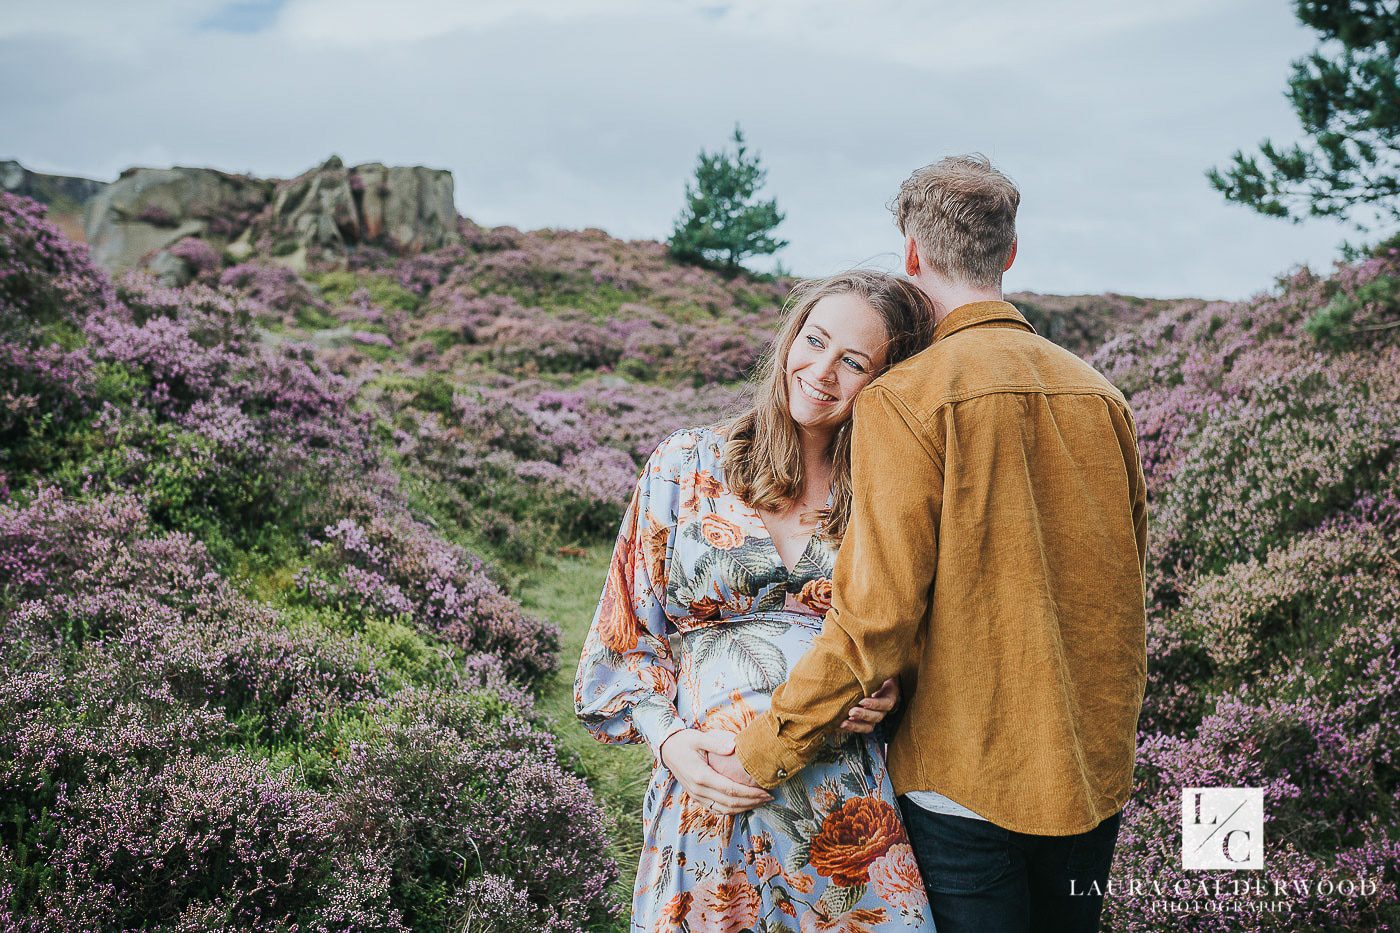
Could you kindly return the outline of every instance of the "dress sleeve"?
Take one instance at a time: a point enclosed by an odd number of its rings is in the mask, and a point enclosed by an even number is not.
[[[696,439],[684,430],[668,437],[649,458],[624,516],[597,610],[586,638],[575,681],[575,712],[593,737],[604,743],[648,742],[656,756],[663,741],[687,727],[675,710],[677,683],[668,634],[676,630],[665,612],[667,575],[673,553],[682,479],[691,463]]]

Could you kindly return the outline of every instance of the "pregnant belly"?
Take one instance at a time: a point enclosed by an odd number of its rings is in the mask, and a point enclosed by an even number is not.
[[[785,680],[793,664],[806,652],[821,629],[822,617],[787,611],[775,611],[733,617],[715,625],[685,633],[682,639],[678,671],[677,711],[692,727],[708,722],[708,727],[736,731],[770,705],[772,691]]]

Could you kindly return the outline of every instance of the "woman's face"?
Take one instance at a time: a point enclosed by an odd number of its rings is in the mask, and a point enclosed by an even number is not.
[[[856,395],[884,368],[887,338],[882,318],[864,299],[852,292],[825,296],[816,303],[789,350],[785,368],[791,417],[799,425],[821,432],[834,431],[850,417]]]

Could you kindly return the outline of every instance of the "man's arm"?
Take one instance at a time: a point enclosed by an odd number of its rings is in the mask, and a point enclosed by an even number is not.
[[[1139,560],[1145,583],[1147,567],[1148,529],[1148,508],[1145,476],[1142,468],[1137,426],[1130,410],[1123,402],[1114,421],[1114,428],[1119,440],[1128,479],[1132,516]]]
[[[815,755],[827,731],[843,719],[847,710],[904,668],[926,614],[936,564],[943,485],[943,452],[926,439],[918,423],[901,401],[883,386],[874,385],[859,395],[855,405],[851,453],[853,497],[851,515],[833,575],[833,607],[826,615],[823,630],[773,695],[771,708],[744,729],[737,738],[736,751],[745,768],[761,787],[772,788],[797,772]]]

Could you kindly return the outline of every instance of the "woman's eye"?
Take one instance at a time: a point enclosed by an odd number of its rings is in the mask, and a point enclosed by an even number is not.
[[[847,357],[843,360],[850,365],[856,372],[861,373],[866,372],[865,368],[857,361],[849,357]]]
[[[815,348],[821,349],[822,345],[819,339],[813,335],[808,335],[807,338],[808,343]]]

